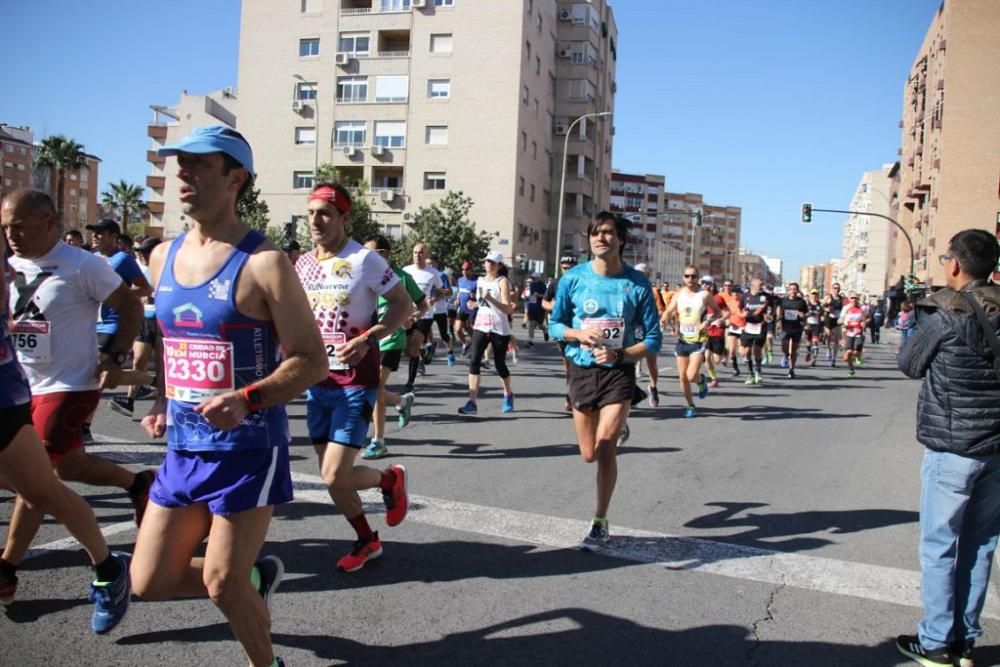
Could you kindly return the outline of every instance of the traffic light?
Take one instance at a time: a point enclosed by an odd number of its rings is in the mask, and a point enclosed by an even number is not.
[[[803,224],[807,224],[812,222],[812,211],[813,207],[811,203],[803,203],[801,207],[801,220]]]

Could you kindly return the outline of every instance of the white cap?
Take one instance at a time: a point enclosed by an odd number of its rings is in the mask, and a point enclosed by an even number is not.
[[[701,277],[700,282],[703,283],[714,283],[714,279],[713,276],[706,274]]]
[[[493,250],[488,253],[485,258],[486,261],[490,261],[498,264],[502,264],[504,257],[502,253],[497,250]]]
[[[531,275],[532,278],[541,278],[541,274],[540,273],[536,271],[537,272],[533,272]]]
[[[648,266],[644,263],[639,263],[634,266],[635,270],[643,273],[648,275],[649,271]]]

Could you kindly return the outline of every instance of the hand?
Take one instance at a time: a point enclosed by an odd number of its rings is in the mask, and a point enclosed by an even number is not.
[[[344,363],[352,367],[360,363],[367,353],[370,346],[367,342],[367,337],[357,337],[352,339],[342,346],[338,348],[335,354],[337,361]]]
[[[212,398],[196,406],[193,410],[199,414],[212,426],[221,430],[230,430],[238,426],[250,411],[246,401],[241,392],[233,391]]]
[[[108,361],[104,361],[99,366],[97,372],[100,382],[99,387],[101,390],[117,388],[119,384],[122,368],[114,362]]]
[[[166,413],[167,399],[158,396],[154,401],[149,413],[141,419],[141,424],[150,436],[156,438],[161,437],[165,434],[166,420]]]
[[[591,328],[580,330],[577,335],[577,339],[583,347],[591,348],[601,344],[604,340],[604,335],[602,329]]]
[[[595,361],[599,364],[612,364],[617,362],[618,358],[618,354],[615,348],[611,348],[605,345],[599,345],[594,350],[594,355]]]

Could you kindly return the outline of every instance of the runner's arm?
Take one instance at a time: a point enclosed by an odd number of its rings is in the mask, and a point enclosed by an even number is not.
[[[639,360],[651,354],[657,354],[662,346],[662,333],[659,323],[660,315],[656,308],[652,295],[647,291],[642,291],[637,308],[637,313],[641,319],[645,333],[643,340],[623,350],[623,361],[630,361]]]
[[[157,328],[160,334],[155,337],[154,356],[156,397],[147,415],[141,419],[141,424],[151,437],[161,437],[165,434],[166,422],[166,409],[167,399],[165,393],[165,379],[162,342],[163,334],[157,321]],[[149,265],[150,282],[155,294],[163,264],[169,248],[174,241],[167,241],[156,246],[150,256]]]
[[[141,326],[143,315],[143,306],[137,292],[123,282],[120,286],[105,299],[104,303],[118,311],[119,317],[117,332],[112,339],[111,346],[102,357],[101,366],[101,389],[115,388],[118,384],[119,374],[122,370],[121,366],[114,362],[112,357],[121,354],[128,354]]]

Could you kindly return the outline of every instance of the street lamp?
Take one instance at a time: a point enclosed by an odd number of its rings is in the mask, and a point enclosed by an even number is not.
[[[613,113],[609,111],[586,114],[582,115],[572,121],[567,130],[564,141],[564,150],[562,156],[562,169],[557,220],[557,228],[555,248],[554,267],[554,273],[555,277],[559,277],[561,271],[560,264],[560,259],[562,248],[561,232],[564,207],[564,194],[566,178],[566,164],[568,149],[568,142],[575,125],[586,118],[593,118],[612,115]]]
[[[314,130],[315,134],[314,141],[314,161],[313,180],[314,186],[318,178],[318,173],[319,141],[320,137],[319,128],[319,120],[320,114],[319,99],[318,80],[314,85],[314,99],[313,97],[315,116],[314,120],[315,124]],[[293,77],[304,83],[308,83],[300,74],[293,74]]]

